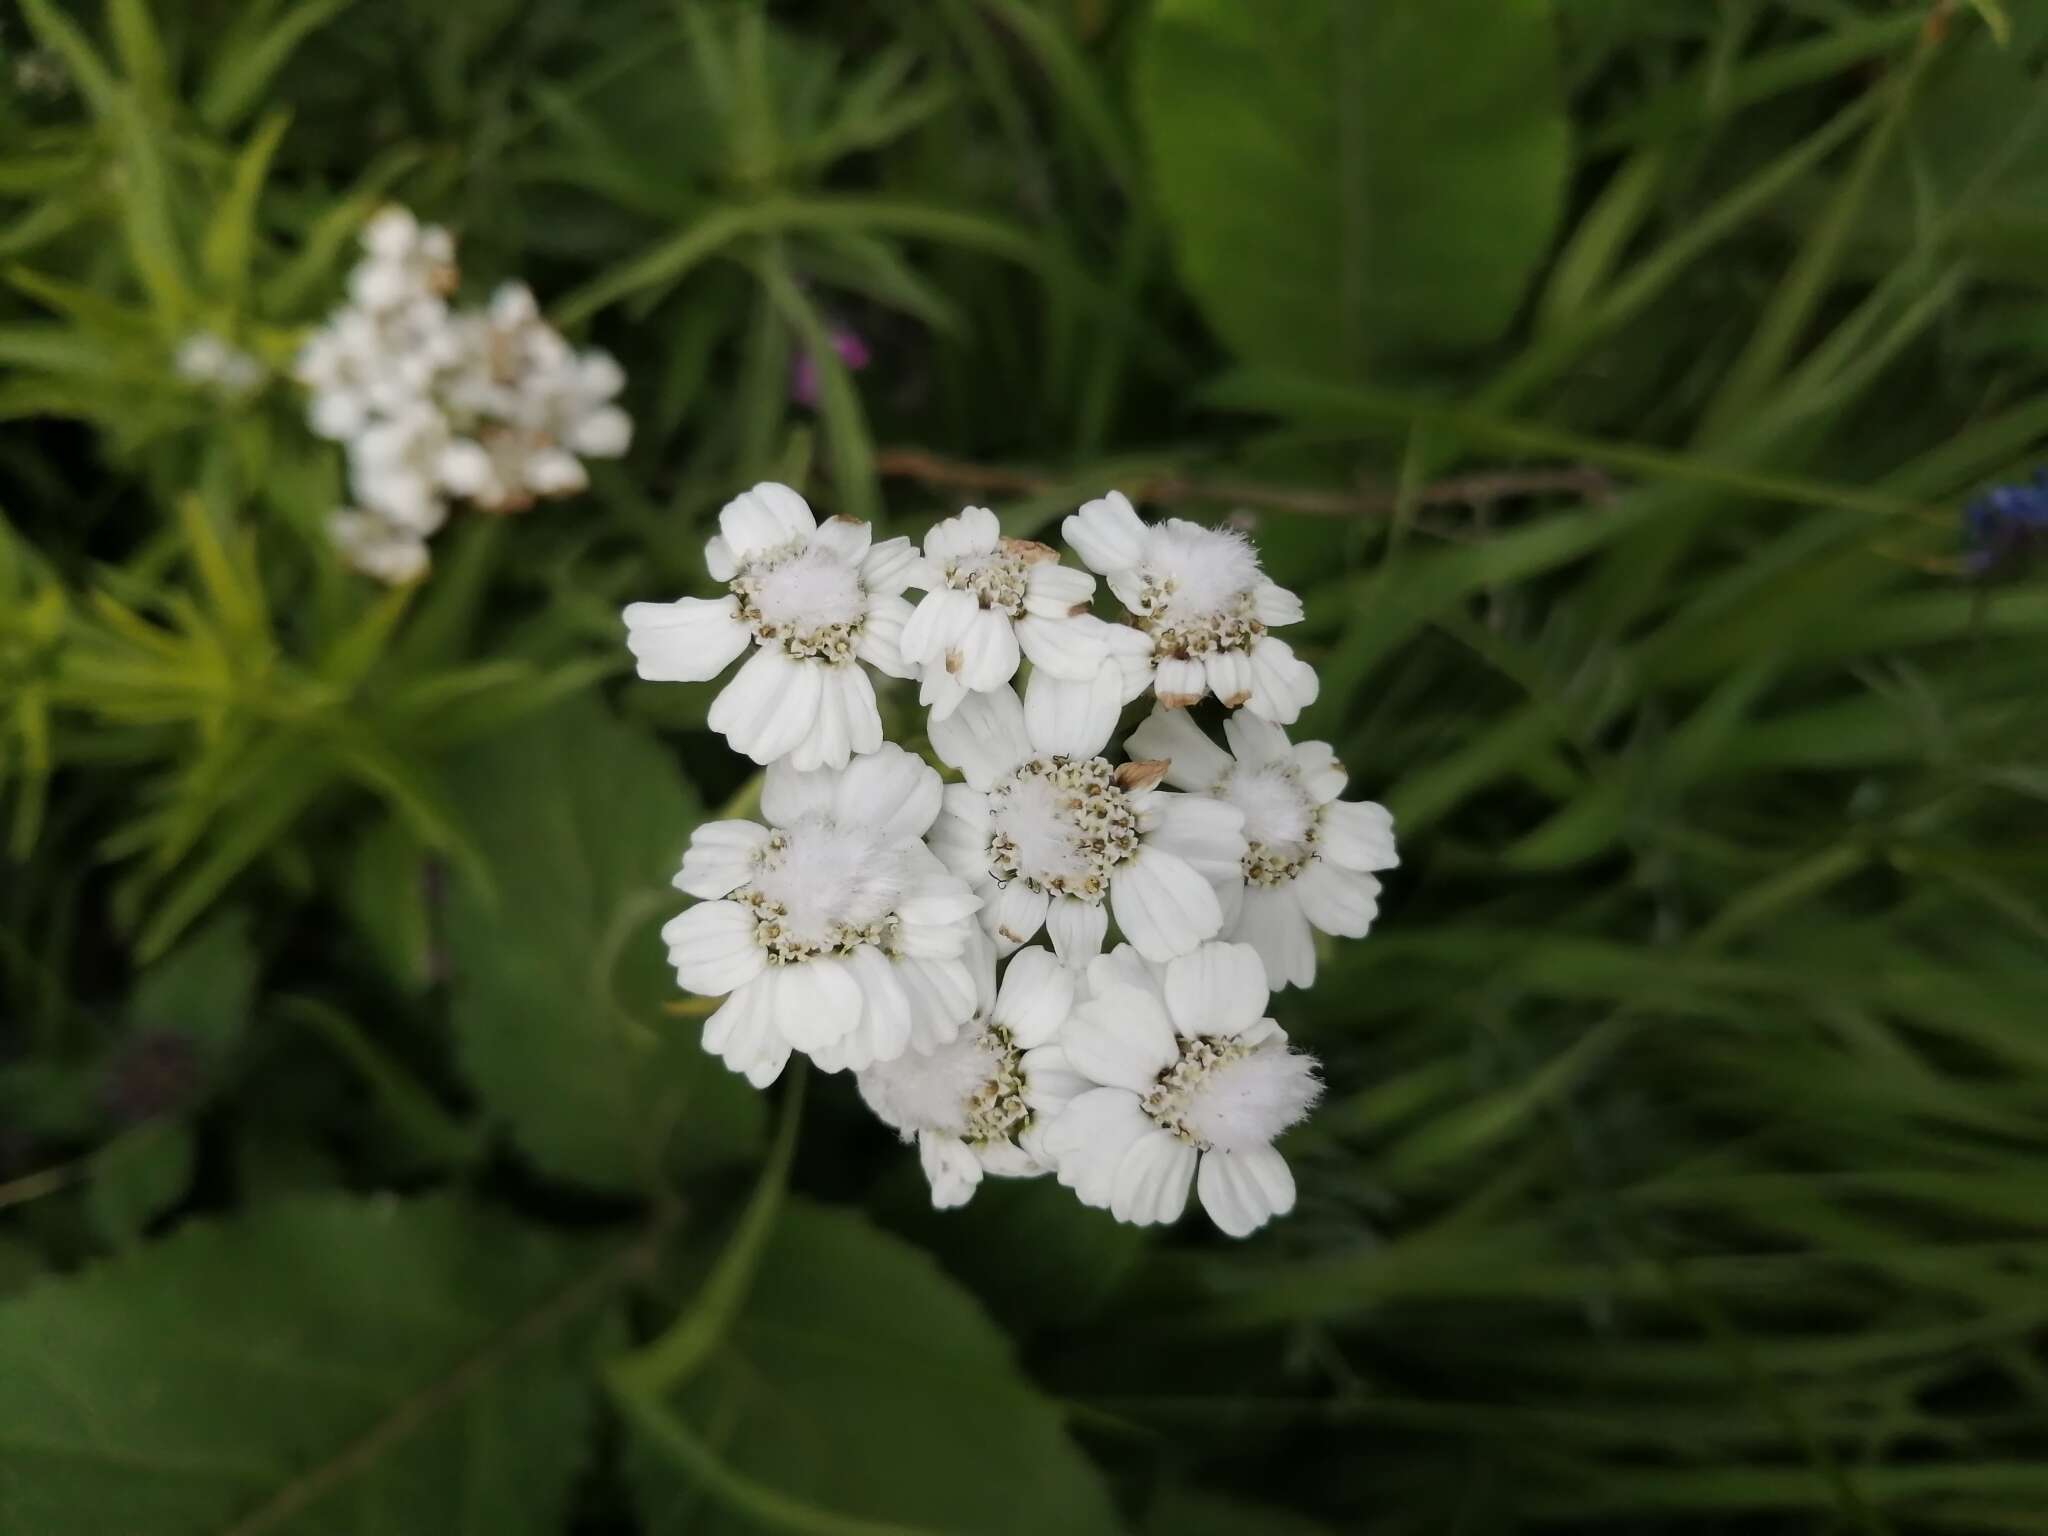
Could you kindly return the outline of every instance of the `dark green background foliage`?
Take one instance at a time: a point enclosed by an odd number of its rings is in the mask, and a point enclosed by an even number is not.
[[[1959,561],[1957,510],[2048,446],[2048,15],[2031,0],[900,0],[758,6],[699,0],[23,0],[0,35],[0,1530],[30,1536],[755,1532],[2048,1532],[2048,591],[2019,550],[1983,579]],[[980,500],[1025,534],[1113,484],[1181,516],[1244,518],[1309,611],[1298,645],[1324,677],[1306,728],[1398,815],[1404,856],[1372,939],[1325,949],[1321,984],[1275,1012],[1327,1064],[1328,1102],[1288,1140],[1300,1208],[1252,1241],[1121,1229],[1041,1180],[934,1215],[912,1159],[829,1077],[756,1096],[702,1055],[655,938],[689,828],[750,791],[692,690],[632,680],[617,609],[692,588],[717,505],[764,476],[903,531]],[[338,293],[357,227],[387,197],[459,230],[469,289],[523,275],[571,333],[624,361],[637,441],[573,503],[450,526],[422,587],[391,594],[338,567],[323,540],[342,474],[286,385],[229,405],[175,378],[176,342],[212,329],[279,366]],[[830,348],[844,326],[873,354],[855,373]],[[803,355],[822,378],[815,408],[790,394]]]

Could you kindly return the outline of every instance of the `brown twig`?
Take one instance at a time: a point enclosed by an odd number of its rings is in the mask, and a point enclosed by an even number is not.
[[[1318,517],[1371,517],[1392,515],[1402,503],[1399,491],[1389,487],[1370,487],[1348,492],[1328,492],[1298,487],[1230,480],[1207,480],[1175,474],[1139,475],[1124,487],[1133,500],[1149,504],[1228,503]],[[1415,507],[1454,505],[1481,506],[1524,496],[1566,493],[1597,504],[1611,499],[1616,487],[1606,472],[1588,464],[1513,470],[1485,471],[1433,481],[1417,489],[1411,500]],[[878,451],[875,466],[881,476],[913,480],[928,486],[971,492],[1032,495],[1054,491],[1073,484],[1073,476],[948,458],[917,448],[895,448]]]

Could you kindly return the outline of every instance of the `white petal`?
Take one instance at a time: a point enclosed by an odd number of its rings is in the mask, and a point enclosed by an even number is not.
[[[1167,964],[1164,985],[1168,1011],[1176,1028],[1183,1036],[1235,1037],[1260,1020],[1266,1011],[1269,993],[1264,966],[1255,948],[1248,944],[1211,942]]]
[[[896,596],[871,596],[867,612],[856,645],[856,655],[863,661],[889,676],[907,679],[916,676],[917,668],[903,656],[901,649],[902,633],[913,612],[911,605],[903,598]]]
[[[897,975],[912,1003],[911,1048],[926,1053],[957,1038],[961,1027],[975,1014],[979,990],[972,970],[965,960],[904,958],[896,961]]]
[[[1156,1126],[1141,1110],[1137,1096],[1122,1089],[1098,1088],[1075,1097],[1044,1132],[1043,1147],[1055,1161],[1059,1183],[1072,1188],[1084,1204],[1106,1209],[1110,1202],[1117,1170],[1130,1146]]]
[[[1061,1033],[1061,1043],[1072,1066],[1098,1084],[1123,1088],[1141,1096],[1154,1086],[1159,1074],[1177,1062],[1179,1049],[1170,1019],[1160,1001],[1149,992],[1132,987],[1114,987],[1079,1005]]]
[[[1164,1008],[1164,966],[1155,967],[1147,963],[1129,943],[1123,943],[1092,961],[1086,968],[1084,986],[1079,994],[1082,1000],[1103,995],[1120,987],[1128,987],[1152,994]]]
[[[718,600],[684,598],[674,603],[632,603],[624,609],[628,646],[637,661],[638,676],[651,681],[704,682],[716,676],[748,646],[752,634],[737,617],[737,598],[730,595]]]
[[[1104,663],[1090,681],[1072,682],[1035,667],[1027,683],[1024,704],[1025,721],[1030,746],[1038,752],[1083,759],[1102,755],[1114,731],[1124,702],[1121,675],[1113,661]]]
[[[1162,962],[1193,949],[1201,941],[1215,936],[1221,925],[1221,907],[1208,882],[1181,858],[1142,843],[1135,857],[1111,872],[1110,907],[1124,935],[1145,959]]]
[[[1253,673],[1249,658],[1243,651],[1217,651],[1205,658],[1204,668],[1207,687],[1225,708],[1235,710],[1248,702],[1253,686]]]
[[[1127,738],[1124,751],[1133,760],[1165,760],[1169,765],[1164,781],[1175,788],[1188,791],[1209,791],[1232,770],[1232,756],[1210,739],[1187,711],[1156,708]]]
[[[900,645],[905,662],[920,669],[941,666],[948,651],[957,647],[980,610],[975,598],[965,591],[943,588],[927,593],[918,601],[902,631]]]
[[[1085,503],[1078,511],[1063,520],[1062,531],[1064,539],[1087,566],[1104,575],[1136,566],[1144,555],[1145,526],[1123,493],[1111,490],[1105,497]]]
[[[940,759],[960,771],[972,787],[985,791],[1032,756],[1032,741],[1026,732],[1023,707],[1013,690],[1003,686],[987,693],[970,695],[947,719],[931,721],[929,731],[930,744]]]
[[[1269,627],[1289,625],[1300,621],[1304,613],[1302,601],[1295,593],[1268,580],[1262,580],[1253,591],[1254,613],[1261,622]]]
[[[989,931],[1005,952],[1027,943],[1036,936],[1045,923],[1050,899],[1043,889],[1034,890],[1019,878],[1001,888],[982,916]]]
[[[907,537],[898,536],[872,545],[862,562],[860,572],[862,584],[871,594],[898,596],[907,586],[923,584],[920,578],[926,577],[916,549]]]
[[[1032,1177],[1046,1172],[1049,1165],[1023,1144],[1006,1141],[987,1141],[973,1149],[985,1172],[1004,1177]],[[1032,1127],[1027,1127],[1025,1134],[1029,1137]]]
[[[765,1088],[781,1073],[792,1050],[774,1026],[771,988],[764,979],[738,990],[707,1022],[702,1040],[706,1052],[720,1056],[731,1070],[742,1073],[755,1088]]]
[[[799,771],[785,760],[770,765],[764,774],[761,795],[762,814],[771,827],[788,828],[804,817],[830,815],[839,776],[831,770]]]
[[[835,782],[830,811],[837,822],[876,829],[891,843],[924,836],[940,812],[944,788],[937,772],[919,758],[894,743],[885,743],[881,748],[850,763]]]
[[[1336,800],[1348,783],[1348,773],[1328,743],[1317,741],[1305,741],[1295,745],[1292,750],[1294,764],[1304,789],[1316,804],[1321,805]]]
[[[1129,1147],[1118,1167],[1111,1191],[1110,1212],[1118,1220],[1144,1226],[1177,1221],[1184,1209],[1189,1189],[1195,1178],[1198,1158],[1197,1150],[1163,1128],[1156,1127]]]
[[[1244,706],[1258,716],[1283,724],[1291,724],[1318,695],[1319,681],[1312,667],[1297,658],[1285,642],[1266,634],[1254,643],[1250,653],[1254,687]]]
[[[973,692],[986,692],[1007,684],[1017,671],[1020,657],[1018,640],[1007,613],[991,609],[978,609],[957,644],[957,649],[948,651],[942,659],[946,669],[957,673],[964,684]]]
[[[725,735],[731,747],[759,764],[768,764],[785,755],[807,736],[814,722],[824,667],[818,663],[793,661],[778,647],[760,647],[714,700],[706,718],[710,728]]]
[[[1025,609],[1027,614],[1050,620],[1062,620],[1077,616],[1076,609],[1085,610],[1092,600],[1096,584],[1094,577],[1085,572],[1050,561],[1042,561],[1028,568],[1025,586]]]
[[[1231,1153],[1212,1151],[1202,1154],[1197,1179],[1200,1202],[1220,1230],[1232,1237],[1246,1237],[1274,1216],[1287,1214],[1295,1204],[1295,1183],[1283,1156],[1271,1147],[1245,1152]]]
[[[766,979],[773,985],[772,1001],[776,1028],[794,1048],[806,1051],[838,1040],[860,1026],[864,1001],[860,986],[844,961],[824,956],[775,967]]]
[[[1103,904],[1085,902],[1076,898],[1062,896],[1052,901],[1048,910],[1046,927],[1055,950],[1062,962],[1070,966],[1084,966],[1100,954],[1109,916]]]
[[[1334,936],[1356,938],[1366,936],[1376,916],[1380,882],[1370,874],[1341,869],[1319,857],[1305,867],[1291,884],[1305,916],[1315,927]]]
[[[1033,1154],[1050,1164],[1056,1161],[1045,1145],[1045,1131],[1076,1097],[1095,1090],[1096,1085],[1075,1069],[1069,1061],[1063,1047],[1054,1042],[1025,1051],[1019,1063],[1025,1082],[1025,1099],[1037,1118],[1037,1124],[1027,1134]]]
[[[905,927],[901,939],[905,952],[925,954],[935,958],[949,958],[961,954],[973,933],[968,920],[980,910],[983,901],[965,882],[944,872],[934,859],[932,873],[899,899],[896,909]],[[922,947],[916,928],[951,928],[957,930],[943,947]]]
[[[770,837],[769,829],[746,819],[702,823],[694,831],[673,884],[688,895],[713,900],[724,897],[748,881],[754,869],[756,855]]]
[[[1295,890],[1296,881],[1280,887],[1247,886],[1242,893],[1242,906],[1230,933],[1231,938],[1251,944],[1260,955],[1269,984],[1275,991],[1290,985],[1305,988],[1313,984],[1317,967],[1312,930]]]
[[[714,535],[707,541],[705,552],[707,572],[714,581],[729,582],[737,575],[738,562],[722,535]]]
[[[765,481],[727,503],[719,515],[720,529],[729,552],[742,564],[789,544],[809,541],[817,520],[801,496],[787,486]]]
[[[850,700],[842,683],[851,675],[859,675],[859,667],[830,666],[824,672],[814,720],[810,732],[785,761],[802,770],[844,766],[852,752],[852,723],[849,717]]]
[[[1028,1050],[1054,1039],[1073,1010],[1076,978],[1072,970],[1062,963],[1055,954],[1039,945],[1018,951],[1009,962],[993,1007],[993,1018],[1007,1029],[1018,1048]]]
[[[835,670],[847,721],[851,752],[856,755],[871,753],[879,749],[883,739],[882,724],[873,685],[865,671],[857,665],[843,665]]]
[[[1143,836],[1146,843],[1183,859],[1207,880],[1220,883],[1241,879],[1247,844],[1243,833],[1244,815],[1236,806],[1202,795],[1165,792],[1155,792],[1150,811],[1151,829]]]
[[[1391,814],[1385,807],[1373,802],[1332,802],[1324,808],[1318,852],[1322,858],[1342,868],[1360,871],[1376,871],[1399,866]]]
[[[1256,768],[1289,760],[1294,750],[1281,727],[1255,714],[1235,713],[1225,720],[1224,729],[1232,754],[1241,766]]]
[[[666,922],[661,933],[682,988],[703,996],[721,996],[745,985],[766,970],[766,953],[754,940],[754,914],[738,903],[723,900],[700,903]]]
[[[859,1072],[878,1062],[892,1061],[902,1056],[910,1044],[912,1006],[895,964],[873,946],[863,945],[852,950],[845,960],[862,992],[862,1014],[859,1027],[840,1042],[838,1054],[846,1067]]]
[[[1199,660],[1166,657],[1159,662],[1153,678],[1153,686],[1160,705],[1170,709],[1187,708],[1199,702],[1207,690],[1206,670]]]
[[[848,565],[860,566],[868,553],[872,538],[872,527],[866,521],[838,514],[817,524],[812,542],[830,550]]]
[[[929,1131],[919,1131],[918,1138],[920,1162],[930,1185],[933,1206],[938,1209],[954,1208],[964,1204],[970,1199],[984,1174],[981,1163],[972,1150],[958,1138]]]

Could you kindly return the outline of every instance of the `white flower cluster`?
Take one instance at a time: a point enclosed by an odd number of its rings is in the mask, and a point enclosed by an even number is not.
[[[414,580],[429,566],[426,540],[445,523],[451,498],[500,514],[524,510],[537,500],[576,494],[589,483],[582,459],[623,455],[630,443],[631,420],[613,401],[625,383],[617,362],[601,351],[578,352],[542,318],[532,293],[520,283],[503,285],[482,310],[450,307],[458,279],[453,238],[446,229],[422,225],[402,207],[378,212],[362,233],[363,256],[349,277],[349,300],[309,338],[296,361],[295,378],[310,392],[309,421],[315,433],[346,445],[353,506],[335,513],[330,526],[336,544],[358,569],[392,583]]]
[[[1242,1236],[1293,1207],[1293,1176],[1272,1142],[1319,1098],[1317,1068],[1266,1014],[1270,991],[1314,981],[1314,931],[1363,937],[1377,913],[1378,872],[1397,863],[1390,816],[1380,805],[1339,800],[1347,776],[1326,743],[1291,743],[1283,730],[1316,695],[1316,674],[1269,631],[1301,618],[1300,601],[1265,577],[1245,537],[1176,519],[1149,525],[1115,492],[1065,519],[1065,539],[1124,605],[1126,623],[1093,615],[1096,578],[1042,544],[1004,537],[992,512],[973,507],[934,526],[919,548],[846,517],[820,522],[795,490],[763,483],[726,505],[705,559],[724,596],[630,605],[623,614],[641,678],[708,683],[746,654],[707,716],[734,749],[762,766],[761,821],[713,821],[695,831],[675,884],[697,901],[663,929],[684,989],[723,1001],[705,1025],[704,1047],[762,1087],[799,1051],[826,1071],[853,1071],[865,1103],[917,1148],[937,1206],[962,1204],[984,1176],[1053,1173],[1084,1201],[1137,1224],[1175,1221],[1192,1186],[1219,1229]],[[871,673],[918,682],[931,751],[961,782],[884,737]],[[1186,712],[1210,693],[1229,711],[1220,746]],[[1119,717],[1149,686],[1155,708],[1112,755]]]
[[[213,332],[202,331],[186,336],[174,353],[173,366],[178,377],[197,388],[228,402],[244,400],[262,388],[270,375],[262,361]]]

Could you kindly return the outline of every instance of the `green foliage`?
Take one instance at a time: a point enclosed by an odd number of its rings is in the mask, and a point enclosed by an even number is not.
[[[326,1199],[272,1207],[238,1222],[194,1224],[150,1250],[20,1295],[0,1306],[0,1512],[11,1530],[90,1533],[146,1529],[157,1534],[361,1529],[433,1533],[469,1528],[538,1533],[559,1530],[593,1404],[585,1361],[605,1329],[616,1276],[602,1249],[546,1236],[447,1199],[408,1205]]]
[[[670,1153],[696,1165],[743,1156],[758,1145],[760,1098],[699,1048],[696,1021],[663,1013],[676,994],[657,930],[676,905],[671,879],[699,812],[659,747],[588,700],[534,718],[456,758],[449,773],[491,878],[459,884],[448,914],[448,942],[454,992],[452,1021],[465,1071],[487,1107],[542,1172],[600,1188],[630,1190],[650,1183]]]
[[[0,1531],[49,1532],[1270,1531],[1378,1536],[2041,1531],[2048,1116],[2040,959],[2048,942],[2048,600],[2037,545],[1973,579],[1956,559],[1959,506],[2034,467],[2048,444],[2048,31],[2041,6],[1887,1],[964,0],[834,6],[709,0],[272,0],[206,5],[27,0],[0,30]],[[1119,1228],[1048,1182],[989,1181],[964,1212],[932,1212],[911,1154],[866,1118],[842,1078],[782,1088],[783,1135],[764,1146],[763,1100],[706,1057],[657,938],[690,828],[759,787],[703,727],[709,691],[628,683],[618,606],[705,588],[702,544],[725,497],[763,475],[908,533],[972,500],[1027,536],[1113,484],[1160,513],[1241,520],[1308,608],[1293,636],[1322,688],[1298,735],[1326,739],[1402,830],[1380,926],[1273,1011],[1324,1062],[1325,1103],[1288,1141],[1300,1208],[1251,1243]],[[573,502],[447,528],[422,586],[385,592],[339,567],[323,532],[347,478],[285,373],[386,197],[457,229],[472,300],[514,276],[627,371],[634,450]],[[178,376],[179,344],[204,331],[251,352],[269,380],[232,397]]]
[[[1266,9],[1214,0],[1166,0],[1153,11],[1138,89],[1160,187],[1189,289],[1226,343],[1247,361],[1342,377],[1361,376],[1400,354],[1470,347],[1493,341],[1511,318],[1557,224],[1567,169],[1567,125],[1558,92],[1548,0],[1395,0],[1364,6],[1333,0]]]
[[[1055,1406],[1017,1377],[1010,1344],[973,1302],[923,1255],[848,1214],[798,1203],[785,1211],[762,1252],[747,1301],[672,1407],[707,1461],[685,1470],[645,1451],[634,1464],[637,1501],[650,1536],[782,1527],[852,1530],[849,1518],[872,1530],[971,1531],[996,1536],[1056,1530],[1091,1536],[1121,1529],[1096,1473],[1068,1440]],[[784,1502],[808,1513],[773,1514]]]

